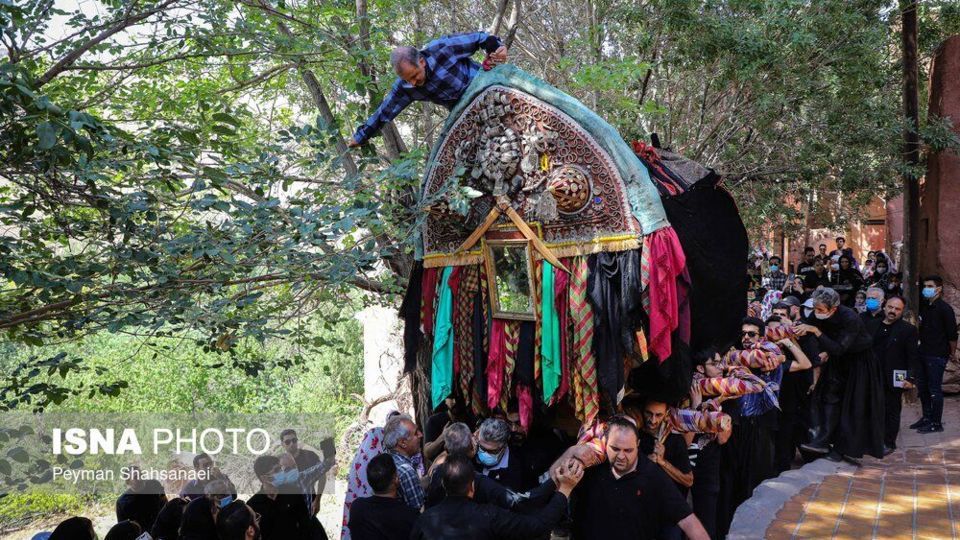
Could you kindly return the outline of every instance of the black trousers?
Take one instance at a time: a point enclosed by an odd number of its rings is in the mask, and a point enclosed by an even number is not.
[[[884,388],[884,418],[885,422],[884,431],[884,444],[891,448],[896,448],[896,442],[900,426],[901,411],[902,405],[902,389],[898,388]]]
[[[720,500],[722,447],[717,441],[712,441],[700,450],[694,470],[694,482],[691,489],[692,508],[712,540],[717,540],[722,537],[717,534],[718,506]]]
[[[809,402],[810,412],[809,438],[814,445],[829,445],[834,442],[835,433],[839,424],[841,403],[848,373],[846,367],[837,360],[832,360],[828,364],[821,366],[821,375],[815,391]]]

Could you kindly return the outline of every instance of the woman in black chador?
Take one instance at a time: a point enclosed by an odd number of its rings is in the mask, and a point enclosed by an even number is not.
[[[806,323],[797,327],[798,333],[816,335],[820,344],[820,349],[829,355],[815,398],[820,400],[822,414],[819,419],[819,429],[810,443],[801,447],[808,451],[821,454],[829,454],[829,458],[855,460],[866,454],[879,458],[883,458],[884,409],[882,371],[872,347],[872,339],[863,322],[855,310],[840,304],[840,296],[831,288],[822,288],[813,292],[814,310]]]

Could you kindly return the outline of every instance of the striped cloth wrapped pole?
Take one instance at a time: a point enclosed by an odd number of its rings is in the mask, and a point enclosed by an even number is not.
[[[703,397],[737,397],[763,391],[765,384],[763,380],[744,369],[739,369],[725,377],[697,377],[694,381]]]
[[[751,349],[743,350],[732,350],[725,355],[723,361],[727,366],[734,366],[738,365],[753,369],[759,369],[762,371],[770,371],[776,368],[785,361],[785,357],[774,344],[768,342],[764,342]]]
[[[508,402],[511,395],[512,379],[517,360],[517,352],[519,343],[520,323],[517,321],[507,321],[504,326],[505,340],[505,358],[503,370],[503,380],[500,398],[500,407],[505,413],[508,409]]]
[[[724,413],[715,411],[703,411],[688,409],[671,408],[668,412],[668,421],[672,431],[683,432],[706,433],[716,433],[730,428],[732,420],[730,416]]]
[[[571,351],[571,361],[579,381],[580,389],[576,411],[578,417],[584,425],[592,425],[600,411],[600,401],[596,362],[593,350],[594,317],[587,293],[588,266],[586,256],[578,256],[569,267],[571,270],[569,295],[570,315],[573,327],[573,347]]]
[[[767,341],[775,343],[787,339],[796,339],[796,334],[792,325],[788,324],[782,324],[775,327],[768,326],[765,333]]]
[[[543,260],[536,260],[533,265],[533,289],[532,293],[534,305],[534,311],[536,319],[535,324],[534,357],[534,378],[535,384],[539,387],[538,390],[542,390],[541,371],[542,330],[542,326],[543,314],[541,313]]]
[[[461,394],[468,403],[472,402],[473,394],[474,366],[474,344],[473,319],[475,307],[476,294],[479,289],[479,269],[477,265],[463,267],[460,284],[457,291],[456,306],[454,317],[455,344],[460,371],[458,381]]]

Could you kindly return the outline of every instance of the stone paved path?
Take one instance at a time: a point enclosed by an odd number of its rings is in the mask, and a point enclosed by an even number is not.
[[[793,486],[798,486],[796,478],[810,477],[810,481],[784,502],[765,486],[759,487],[749,503],[758,509],[775,504],[777,509],[772,520],[767,517],[765,527],[754,522],[751,535],[748,516],[737,516],[730,538],[799,539],[803,538],[872,539],[960,539],[960,397],[947,397],[944,414],[945,433],[921,435],[906,427],[920,416],[917,404],[904,406],[897,452],[883,460],[865,458],[861,468],[841,464],[825,471],[825,459],[786,474],[794,478]],[[776,480],[770,481],[772,487],[785,484]]]

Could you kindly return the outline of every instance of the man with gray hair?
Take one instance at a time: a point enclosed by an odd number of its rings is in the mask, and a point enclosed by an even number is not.
[[[810,443],[801,446],[804,450],[819,454],[828,454],[828,458],[837,461],[845,459],[859,465],[858,459],[866,453],[879,459],[884,456],[884,402],[881,367],[874,353],[872,336],[855,310],[840,304],[839,294],[831,288],[820,288],[811,295],[814,307],[809,323],[796,326],[797,335],[811,334],[817,337],[820,347],[829,357],[827,364],[826,385],[815,399],[822,399],[823,415],[820,433],[816,434]]]
[[[860,315],[866,325],[869,325],[871,321],[882,321],[884,318],[884,311],[882,308],[885,297],[885,293],[883,289],[875,286],[871,286],[866,290],[865,311]]]
[[[549,478],[530,491],[518,492],[508,488],[494,479],[476,471],[474,500],[479,503],[485,503],[512,510],[529,510],[537,508],[546,502],[556,487],[553,480]],[[430,471],[430,483],[426,490],[424,508],[430,508],[441,502],[445,495],[442,485],[440,467],[449,457],[456,456],[466,457],[475,463],[478,447],[474,435],[466,424],[458,422],[448,426],[443,433],[445,452],[438,457]]]
[[[507,60],[507,49],[498,37],[481,32],[445,36],[429,43],[421,50],[408,46],[394,48],[391,54],[391,64],[398,77],[378,109],[356,131],[347,146],[354,147],[362,145],[379,132],[386,123],[393,120],[401,111],[414,101],[429,101],[452,109],[481,68],[471,57],[482,47],[487,54],[483,64],[484,70]]]
[[[417,455],[421,450],[420,446],[422,434],[409,415],[401,414],[388,419],[384,428],[383,437],[383,446],[387,453],[391,455],[396,465],[398,478],[400,485],[398,495],[407,505],[419,511],[424,501],[424,493],[413,457]]]
[[[478,432],[478,446],[476,459],[480,472],[508,488],[519,492],[528,490],[536,484],[536,473],[530,471],[520,450],[509,445],[511,430],[509,423],[501,419],[489,418],[482,423]]]

